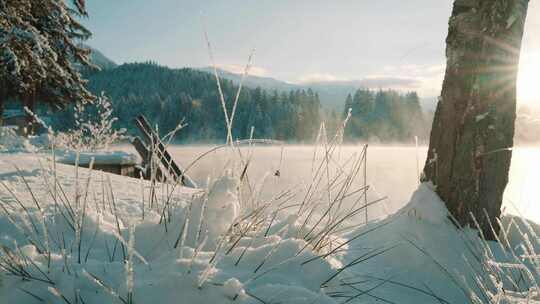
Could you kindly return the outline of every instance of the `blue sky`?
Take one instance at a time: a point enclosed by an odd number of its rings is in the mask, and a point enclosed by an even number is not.
[[[88,43],[119,63],[150,60],[172,67],[198,67],[210,65],[204,38],[204,22],[207,27],[217,63],[228,70],[238,71],[245,63],[252,48],[256,49],[253,73],[292,82],[304,82],[322,80],[350,80],[370,78],[391,77],[407,80],[416,79],[414,88],[426,96],[435,96],[439,92],[445,61],[444,52],[448,18],[451,12],[451,0],[269,0],[113,0],[88,0],[90,18],[84,22],[95,35]],[[524,50],[540,49],[540,43],[534,38],[540,31],[530,30],[540,28],[537,19],[529,16],[528,30]],[[531,1],[531,15],[538,16],[538,5]]]

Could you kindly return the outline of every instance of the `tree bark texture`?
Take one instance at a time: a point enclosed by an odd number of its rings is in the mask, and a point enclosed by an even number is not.
[[[499,228],[495,219],[500,216],[503,194],[508,181],[508,173],[511,161],[516,111],[516,84],[520,51],[529,0],[455,0],[449,26],[446,55],[447,65],[441,96],[438,103],[431,133],[428,155],[424,169],[423,181],[431,181],[436,187],[436,191],[445,203],[450,212],[461,225],[476,226],[470,214],[474,215],[487,239],[493,239]],[[490,229],[490,221],[494,229]]]

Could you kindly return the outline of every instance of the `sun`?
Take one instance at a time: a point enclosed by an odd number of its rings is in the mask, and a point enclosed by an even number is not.
[[[518,104],[532,106],[540,106],[540,51],[536,52],[524,53],[521,56],[520,64],[517,83],[517,96]]]

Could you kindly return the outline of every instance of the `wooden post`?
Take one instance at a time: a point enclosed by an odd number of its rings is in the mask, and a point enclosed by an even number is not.
[[[144,116],[140,115],[135,121],[142,134],[148,148],[148,149],[153,150],[154,148],[163,166],[175,180],[179,181],[185,186],[193,188],[197,188],[196,184],[190,177],[185,175],[180,167],[173,159],[169,152],[165,148],[160,139],[158,135],[152,128]]]

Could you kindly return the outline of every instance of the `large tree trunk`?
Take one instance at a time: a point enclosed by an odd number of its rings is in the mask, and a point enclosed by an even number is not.
[[[508,173],[512,153],[510,149],[513,145],[514,127],[516,108],[516,83],[520,50],[528,4],[528,0],[455,0],[452,15],[449,22],[449,31],[447,39],[447,67],[441,95],[436,111],[431,134],[428,156],[424,170],[423,180],[433,182],[437,192],[459,224],[475,226],[470,214],[474,215],[487,239],[495,238],[488,221],[494,225],[495,234],[500,230],[494,219],[500,215],[503,193],[508,181]],[[484,210],[488,212],[489,220],[485,215]]]

